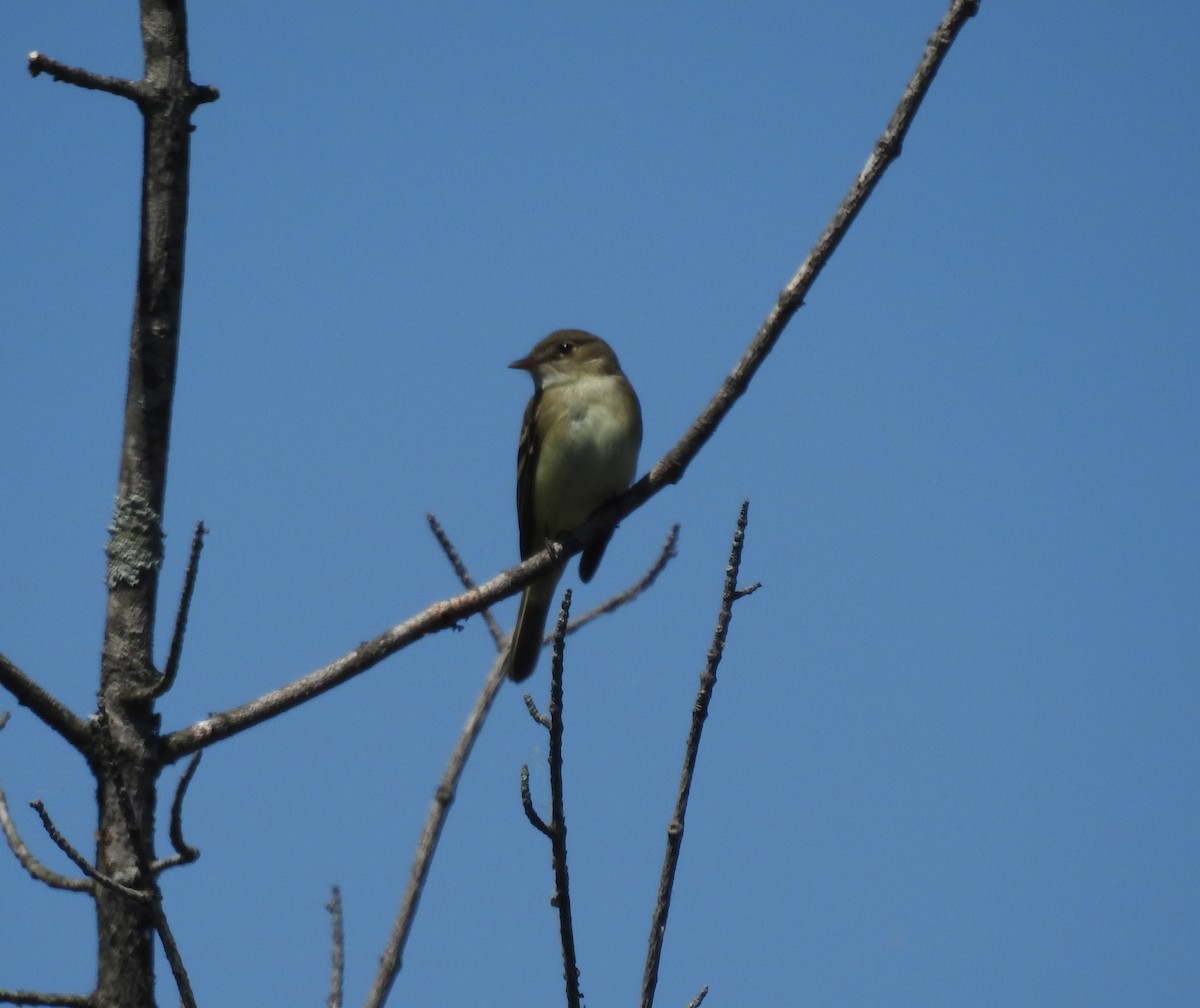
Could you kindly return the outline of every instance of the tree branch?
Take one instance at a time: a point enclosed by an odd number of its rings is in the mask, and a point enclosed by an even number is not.
[[[946,16],[929,40],[923,56],[883,134],[879,137],[867,162],[802,265],[783,290],[777,302],[742,357],[717,394],[678,443],[630,492],[612,505],[611,510],[617,517],[625,516],[668,483],[676,483],[744,391],[788,324],[891,162],[899,156],[903,140],[943,60],[962,27],[978,10],[980,0],[954,0]]]
[[[35,78],[44,72],[56,81],[68,83],[84,89],[98,90],[131,100],[140,105],[152,94],[152,88],[144,81],[136,81],[99,74],[89,70],[64,64],[34,50],[28,55],[27,69],[30,76]],[[188,100],[191,108],[218,100],[219,92],[217,88],[205,85],[196,85],[189,82]]]
[[[27,67],[30,77],[36,77],[42,73],[46,73],[56,81],[68,83],[85,89],[98,90],[129,99],[137,103],[142,102],[140,82],[100,74],[81,68],[67,65],[36,51],[29,54]]]
[[[113,515],[105,548],[107,597],[100,665],[100,712],[112,729],[96,733],[89,762],[97,781],[96,871],[101,878],[141,879],[149,891],[135,900],[105,884],[95,887],[98,944],[95,1001],[124,1008],[153,1002],[154,951],[153,930],[157,930],[185,1004],[192,1002],[151,869],[161,719],[154,709],[154,689],[162,684],[153,653],[163,537],[163,514],[179,346],[188,207],[192,114],[196,106],[217,97],[214,89],[196,87],[190,79],[186,0],[138,0],[144,75],[133,83],[66,66],[36,53],[29,61],[30,71],[134,100],[142,117],[142,161],[136,283],[132,308],[119,461]]]
[[[434,514],[431,512],[426,515],[429,526],[464,588],[468,591],[474,590],[477,586],[444,529]],[[482,614],[498,651],[503,650],[507,640],[503,630],[492,614],[490,608],[483,608]]]
[[[0,685],[7,689],[21,706],[26,707],[48,726],[86,757],[92,749],[91,733],[87,722],[77,716],[60,701],[36,683],[6,657],[0,653]]]
[[[227,711],[214,714],[195,724],[162,737],[159,750],[161,762],[169,763],[247,729],[296,706],[362,673],[413,642],[437,631],[446,629],[495,602],[516,592],[555,562],[548,552],[544,551],[521,564],[501,573],[477,588],[446,600],[435,603],[423,611],[359,646],[340,658],[272,692]]]
[[[572,621],[566,628],[566,635],[570,636],[591,622],[631,602],[650,587],[665,568],[668,563],[678,555],[676,549],[681,525],[676,523],[671,528],[659,556],[646,573],[634,584]],[[544,642],[552,639],[553,635],[549,635]]]
[[[405,893],[390,938],[380,960],[380,967],[368,995],[366,1008],[382,1008],[401,968],[403,952],[437,845],[466,762],[493,702],[506,677],[503,656],[499,656],[494,665],[469,716],[437,790],[418,844]]]
[[[4,789],[0,786],[0,827],[13,854],[31,877],[51,887],[68,891],[91,892],[93,884],[86,879],[72,879],[51,871],[36,858],[21,838],[11,815]],[[0,716],[0,731],[4,728],[10,715],[4,711]]]
[[[677,522],[671,528],[660,554],[645,574],[635,583],[571,622],[565,632],[569,636],[600,617],[633,601],[653,584],[671,559],[675,558],[680,527]],[[456,549],[437,518],[431,513],[426,516],[430,527],[465,589],[471,590],[477,587]],[[490,609],[484,609],[483,614],[498,652],[504,650],[508,642],[508,638],[492,615]],[[550,643],[554,637],[552,632],[543,637],[543,644]]]
[[[330,990],[327,1002],[327,1008],[343,1008],[344,956],[344,941],[342,899],[339,886],[333,886],[330,902],[325,906],[331,917],[331,931],[332,956]]]
[[[5,989],[0,989],[0,1003],[6,1003],[27,1006],[56,1006],[56,1008],[93,1008],[95,1003],[92,995],[55,994]]]
[[[550,838],[556,890],[551,904],[558,909],[560,937],[564,969],[565,992],[568,1008],[580,1008],[582,997],[573,931],[567,855],[567,827],[565,819],[565,792],[563,776],[563,656],[572,594],[569,588],[564,594],[553,637],[553,653],[550,685],[548,758],[551,796],[551,822],[547,825],[534,815],[529,820]],[[528,791],[528,771],[523,767],[522,782],[522,798],[528,816],[532,809],[532,801],[525,802]],[[536,711],[531,699],[527,697],[527,706],[537,723],[545,725],[545,721]]]
[[[327,665],[261,697],[174,732],[163,739],[159,754],[164,763],[173,761],[277,715],[360,674],[418,639],[448,628],[525,587],[556,564],[577,553],[597,532],[622,520],[670,484],[676,484],[752,380],[888,166],[899,155],[901,143],[941,63],[964,23],[978,10],[979,0],[956,0],[931,40],[888,126],[875,145],[874,151],[804,263],[791,280],[722,387],[679,441],[643,478],[600,510],[583,525],[535,555],[497,575],[476,588],[434,604]]]
[[[686,812],[703,726],[716,682],[716,672],[721,659],[735,601],[755,590],[759,586],[738,590],[737,584],[748,514],[748,501],[744,501],[740,510],[727,567],[718,619],[692,713],[692,720],[686,747],[684,764],[674,814],[667,830],[667,844],[652,923],[642,989],[641,1008],[652,1008],[674,880],[682,843]]]
[[[29,849],[20,836],[12,819],[4,790],[0,787],[0,827],[13,854],[31,877],[51,887],[63,890],[90,893],[93,884],[86,879],[70,878],[52,871],[42,864]]]
[[[176,678],[181,657],[184,636],[198,572],[198,566],[204,538],[208,530],[202,522],[198,522],[194,531],[184,583],[176,616],[175,624],[167,659],[163,673],[159,680],[151,689],[151,696],[160,697],[170,690]]]
[[[64,854],[86,875],[95,882],[134,901],[145,903],[151,900],[151,895],[145,891],[132,888],[121,883],[99,871],[81,855],[57,828],[40,800],[35,800],[29,804],[38,815],[47,833]]]
[[[528,764],[522,764],[519,777],[522,806],[528,820],[533,827],[548,838],[553,838],[553,829],[538,814],[534,805],[529,785],[530,779]],[[541,720],[537,715],[533,715],[536,720]]]
[[[167,869],[196,861],[200,855],[200,851],[185,842],[182,831],[182,807],[185,795],[198,766],[202,753],[196,753],[189,762],[177,786],[171,809],[169,835],[176,855],[155,861],[151,866],[151,871],[156,875]]]

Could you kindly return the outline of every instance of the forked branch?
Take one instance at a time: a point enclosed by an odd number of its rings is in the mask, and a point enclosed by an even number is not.
[[[899,155],[905,135],[943,60],[964,24],[978,11],[979,0],[955,0],[930,41],[884,133],[879,137],[867,162],[803,264],[787,284],[777,302],[720,389],[682,437],[642,479],[595,514],[588,522],[546,549],[463,594],[436,603],[339,658],[277,690],[168,735],[164,740],[161,754],[168,763],[253,726],[330,689],[359,674],[422,637],[447,628],[524,588],[556,563],[578,552],[599,530],[619,522],[667,486],[678,481],[750,383],[892,161]]]
[[[676,548],[681,527],[676,523],[671,528],[659,555],[646,572],[633,584],[569,623],[566,630],[567,637],[602,616],[627,605],[651,587],[668,563],[677,556]],[[436,516],[429,512],[427,519],[429,526],[464,588],[469,591],[475,589],[477,585],[463,562],[459,553]],[[509,640],[492,615],[490,609],[483,609],[483,615],[498,651],[504,651]],[[543,644],[550,643],[553,638],[553,632],[543,637]]]

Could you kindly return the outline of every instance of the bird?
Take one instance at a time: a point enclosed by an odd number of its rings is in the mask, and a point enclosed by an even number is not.
[[[540,340],[527,355],[508,366],[530,373],[536,389],[524,413],[517,458],[517,510],[521,558],[526,559],[544,549],[547,543],[583,524],[598,508],[631,485],[643,436],[640,403],[608,342],[580,329],[559,329]],[[507,676],[516,683],[527,679],[537,666],[548,613],[565,565],[558,564],[524,589],[506,660]],[[582,551],[578,570],[582,582],[591,581],[614,530],[610,528],[595,536]]]

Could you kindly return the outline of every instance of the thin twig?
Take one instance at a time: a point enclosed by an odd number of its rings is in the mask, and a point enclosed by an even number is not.
[[[38,814],[47,833],[64,854],[92,880],[133,900],[146,903],[152,902],[152,895],[145,891],[126,886],[96,869],[76,850],[57,828],[40,800],[30,801],[30,806]]]
[[[538,708],[531,694],[525,692],[523,699],[529,713],[534,720],[548,730],[550,729],[551,723],[550,719],[547,715],[543,715]]]
[[[35,879],[55,888],[69,891],[92,892],[92,883],[85,879],[72,879],[54,872],[42,864],[32,853],[22,839],[12,818],[3,787],[0,787],[0,827],[12,852],[22,866]],[[8,711],[0,712],[0,731],[6,726],[10,716]]]
[[[18,861],[33,878],[46,884],[51,887],[68,891],[91,892],[94,884],[86,879],[72,879],[54,872],[41,863],[32,853],[21,837],[12,818],[4,789],[0,786],[0,827],[12,852]],[[6,726],[10,717],[9,711],[0,712],[0,731]]]
[[[569,884],[563,772],[563,682],[565,637],[572,595],[568,588],[564,594],[555,630],[551,674],[549,711],[550,721],[548,758],[550,779],[552,818],[549,835],[551,841],[555,883],[554,905],[558,908],[567,1008],[580,1008],[582,997],[573,931]]]
[[[551,820],[548,825],[535,810],[529,788],[528,765],[522,765],[520,779],[522,805],[531,824],[550,839],[555,880],[555,891],[552,903],[558,910],[568,1008],[579,1008],[582,996],[579,987],[579,974],[573,932],[568,872],[563,772],[563,659],[572,593],[568,588],[564,596],[552,636],[553,648],[548,716],[542,715],[529,694],[525,694],[525,702],[531,717],[549,732],[548,758],[551,794]]]
[[[336,884],[332,889],[330,902],[326,906],[331,918],[331,941],[332,953],[330,991],[327,1001],[327,1008],[343,1008],[344,958],[344,938],[342,900],[340,889]]]
[[[403,953],[443,827],[456,794],[458,783],[472,748],[481,730],[494,700],[506,677],[503,656],[499,656],[494,664],[469,716],[437,790],[419,840],[408,882],[392,932],[380,961],[380,967],[368,995],[367,1008],[382,1008],[401,968]]]
[[[89,994],[85,995],[57,994],[6,989],[0,988],[0,1003],[4,1003],[28,1006],[53,1006],[53,1008],[94,1008],[93,996]]]
[[[748,514],[748,501],[744,501],[740,510],[725,576],[721,603],[716,626],[694,705],[675,810],[667,829],[667,840],[656,905],[653,916],[642,989],[641,1008],[652,1008],[674,880],[682,843],[686,812],[703,726],[716,682],[716,675],[726,640],[734,602],[747,593],[737,589],[737,578],[740,565]]]
[[[0,684],[10,692],[20,705],[28,708],[44,723],[67,741],[78,751],[86,756],[90,753],[92,745],[91,734],[87,722],[80,718],[30,678],[4,655],[0,653]]]
[[[548,837],[553,837],[552,827],[543,820],[537,812],[534,806],[529,785],[530,779],[528,764],[523,764],[520,773],[520,791],[522,806],[528,820],[534,828]]]
[[[668,486],[677,483],[755,376],[890,163],[898,156],[903,138],[944,57],[966,21],[977,12],[980,0],[956,0],[933,37],[887,128],[876,143],[873,153],[804,263],[785,287],[777,302],[720,389],[684,435],[642,479],[595,513],[586,523],[534,555],[463,594],[438,602],[354,649],[342,657],[270,693],[165,736],[160,752],[168,763],[238,733],[294,707],[358,675],[417,640],[450,627],[523,588],[578,551],[598,533],[622,520]]]
[[[426,515],[429,526],[464,588],[468,591],[474,590],[477,586],[462,560],[460,555],[449,538],[436,516],[431,512]],[[501,627],[492,614],[490,608],[483,608],[482,614],[498,651],[504,650],[507,639]]]
[[[30,876],[54,888],[63,890],[90,893],[92,889],[92,882],[86,879],[66,877],[50,870],[37,859],[22,840],[12,818],[4,790],[0,787],[0,825],[11,851]]]
[[[177,853],[191,860],[198,858],[199,852],[184,841],[182,830],[182,808],[187,789],[198,767],[202,753],[197,753],[189,763],[180,779],[172,804],[170,822],[170,836],[173,847]]]
[[[613,596],[598,606],[578,617],[567,626],[566,634],[569,636],[596,619],[621,607],[632,601],[650,587],[672,559],[678,555],[676,549],[681,525],[676,523],[671,528],[661,551],[655,562],[641,578],[627,589]],[[548,634],[546,641],[552,636]]]
[[[602,616],[631,602],[651,587],[671,559],[675,558],[680,527],[678,523],[672,526],[662,549],[651,567],[635,583],[574,620],[569,624],[566,632],[568,636]],[[477,587],[461,558],[436,516],[429,512],[427,521],[435,537],[442,548],[464,588],[471,591]],[[483,609],[483,615],[498,651],[505,650],[509,640],[489,609]],[[543,639],[543,644],[550,643],[554,634],[548,632]]]
[[[202,522],[198,522],[194,531],[184,582],[167,659],[162,675],[151,691],[151,695],[156,698],[165,694],[174,684],[178,671],[189,612],[198,572],[198,566],[204,538],[208,531]]]
[[[688,1008],[699,1008],[699,1007],[707,996],[709,990],[708,985],[704,985],[693,1000],[689,1004]]]
[[[169,834],[176,855],[157,860],[151,865],[151,869],[156,875],[169,868],[192,863],[200,857],[200,851],[185,842],[182,830],[182,809],[185,795],[198,766],[202,753],[196,753],[189,762],[177,785],[171,808]]]
[[[924,54],[889,123],[858,176],[804,262],[790,280],[740,360],[686,434],[648,474],[608,508],[599,512],[599,518],[620,519],[668,484],[676,483],[730,410],[748,388],[754,375],[776,344],[790,320],[804,303],[804,298],[874,190],[889,165],[899,156],[903,140],[944,58],[963,26],[978,10],[980,0],[955,0],[927,44]]]

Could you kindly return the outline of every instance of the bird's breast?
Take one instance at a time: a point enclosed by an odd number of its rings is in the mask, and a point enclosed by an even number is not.
[[[613,376],[590,376],[578,380],[558,405],[562,411],[548,426],[550,432],[541,447],[537,468],[535,491],[535,506],[547,535],[553,536],[572,529],[587,519],[596,508],[629,485],[635,472],[640,441],[640,424],[624,400],[621,389],[614,385],[620,378]]]

